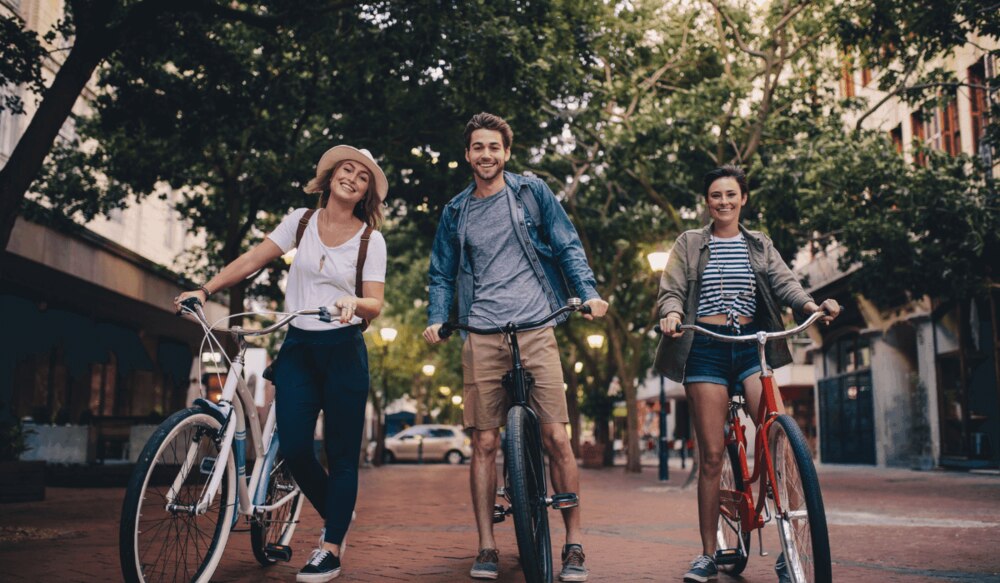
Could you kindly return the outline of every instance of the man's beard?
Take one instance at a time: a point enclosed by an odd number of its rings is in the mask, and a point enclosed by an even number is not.
[[[492,180],[504,170],[504,163],[498,159],[495,165],[488,175],[484,173],[480,166],[476,165],[473,166],[474,173],[481,181],[488,182]]]

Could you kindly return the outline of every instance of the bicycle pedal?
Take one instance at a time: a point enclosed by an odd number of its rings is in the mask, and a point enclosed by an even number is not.
[[[579,496],[574,493],[556,493],[548,501],[552,508],[558,510],[562,510],[577,507],[579,504]]]
[[[214,469],[216,458],[214,457],[204,457],[201,462],[199,469],[200,473],[204,475],[210,475]]]
[[[739,549],[718,549],[715,554],[715,561],[717,565],[724,565],[735,564],[740,560],[741,556]]]
[[[495,504],[493,514],[493,523],[497,523],[505,521],[507,515],[509,511],[509,509],[499,504]]]
[[[264,553],[267,558],[278,561],[289,562],[292,557],[292,548],[286,545],[272,544],[267,544],[264,550]]]

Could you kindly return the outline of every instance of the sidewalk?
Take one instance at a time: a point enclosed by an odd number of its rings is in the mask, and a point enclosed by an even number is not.
[[[825,466],[819,469],[829,518],[835,582],[1000,582],[1000,477],[954,473]],[[468,466],[406,464],[362,470],[358,519],[352,528],[341,581],[465,582],[476,548],[476,535],[468,493]],[[670,483],[657,482],[655,467],[646,467],[641,475],[626,475],[620,467],[581,471],[585,546],[592,582],[679,581],[689,562],[699,551],[695,491],[678,488],[688,476],[673,459]],[[49,488],[46,502],[0,506],[0,581],[69,583],[120,580],[118,561],[118,517],[123,490]],[[233,534],[214,581],[291,581],[315,542],[321,522],[309,506],[293,542],[293,562],[263,569],[251,557],[248,533]],[[765,528],[764,545],[770,556],[759,558],[757,536],[753,536],[751,559],[742,581],[774,582],[773,563],[779,547],[774,527]],[[523,581],[518,568],[512,522],[495,526],[501,553],[501,582]],[[559,545],[564,537],[561,524],[553,511],[553,540]],[[720,575],[720,582],[739,580]]]

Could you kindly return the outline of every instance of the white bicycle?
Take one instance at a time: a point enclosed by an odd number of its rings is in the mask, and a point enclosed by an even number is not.
[[[231,360],[218,404],[198,398],[192,407],[174,413],[159,426],[145,445],[128,484],[121,512],[119,541],[120,561],[124,580],[131,582],[183,581],[208,582],[220,562],[231,531],[242,514],[248,524],[255,559],[264,566],[291,559],[290,542],[301,512],[303,496],[280,455],[274,406],[261,426],[251,392],[242,376],[247,337],[271,334],[298,317],[315,316],[329,323],[339,310],[326,307],[287,313],[274,324],[255,331],[236,327],[229,329],[238,347],[236,357]],[[212,349],[225,354],[196,297],[182,301],[181,313],[192,315],[201,325]],[[246,476],[247,448],[254,459],[250,475]]]

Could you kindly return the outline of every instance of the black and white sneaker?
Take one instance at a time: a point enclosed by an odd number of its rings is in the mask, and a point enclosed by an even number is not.
[[[340,559],[328,550],[316,549],[312,553],[307,563],[299,572],[296,577],[297,583],[323,583],[329,581],[338,577],[341,571]]]
[[[718,573],[717,567],[713,558],[707,555],[700,555],[691,563],[691,567],[682,580],[688,583],[705,583],[708,581],[717,579]]]

